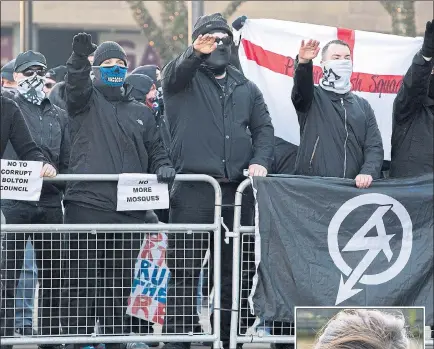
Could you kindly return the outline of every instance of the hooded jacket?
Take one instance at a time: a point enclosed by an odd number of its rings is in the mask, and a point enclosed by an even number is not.
[[[255,84],[247,79],[237,70],[229,65],[227,69],[227,88],[225,94],[212,74],[202,65],[203,61],[195,53],[191,45],[185,52],[165,66],[162,73],[163,94],[165,101],[165,108],[171,132],[171,156],[178,173],[190,173],[207,174],[223,181],[232,181],[237,182],[243,180],[243,170],[251,164],[259,164],[270,170],[273,155],[274,131],[269,113],[261,92]]]
[[[325,90],[319,86],[314,86],[313,79],[313,63],[299,64],[297,56],[294,79],[294,85],[291,98],[297,113],[300,127],[300,141],[295,168],[295,175],[349,178],[353,179],[359,174],[371,175],[375,179],[379,179],[384,155],[381,136],[373,110],[366,100],[350,92],[343,94],[338,94]]]
[[[92,83],[90,76],[91,66],[87,58],[73,53],[67,62],[66,93],[67,109],[70,120],[70,130],[72,145],[71,149],[70,170],[71,174],[110,174],[133,173],[155,173],[162,166],[172,166],[170,161],[157,131],[151,111],[144,105],[136,101],[129,95],[130,88],[124,94],[111,98],[107,97],[103,90]],[[117,182],[69,182],[64,200],[81,205],[109,211],[116,211],[117,201]],[[127,213],[142,219],[144,212],[131,211]]]
[[[70,141],[68,127],[68,119],[64,110],[52,104],[48,98],[44,98],[41,105],[34,104],[25,99],[20,93],[14,95],[14,100],[20,108],[32,137],[37,145],[41,149],[48,160],[52,164],[56,167],[59,174],[68,173],[70,149]],[[62,197],[62,192],[64,188],[64,183],[44,182],[39,203],[29,202],[29,204],[50,207],[59,207]],[[8,159],[16,159],[20,158],[10,142],[5,149],[4,157]]]
[[[434,148],[433,140],[434,100],[428,97],[429,78],[434,79],[434,77],[431,73],[434,63],[434,59],[427,61],[422,57],[421,53],[417,53],[415,56],[409,69],[404,77],[402,84],[394,102],[393,113],[392,150],[391,156],[390,173],[390,177],[403,177],[416,176],[428,173],[433,173],[433,146]]]

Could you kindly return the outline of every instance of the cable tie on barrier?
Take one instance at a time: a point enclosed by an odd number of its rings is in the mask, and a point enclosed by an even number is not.
[[[237,312],[238,314],[239,310],[238,309],[234,309],[218,308],[214,308],[214,310],[217,310],[231,312]]]

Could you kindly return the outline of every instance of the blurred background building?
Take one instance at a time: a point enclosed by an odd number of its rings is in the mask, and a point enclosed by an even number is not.
[[[50,67],[64,64],[71,51],[71,43],[73,35],[81,31],[89,32],[97,43],[109,40],[117,41],[124,47],[128,54],[131,69],[140,64],[163,63],[175,56],[186,47],[188,39],[188,28],[187,1],[39,1],[33,0],[33,48],[45,54]],[[411,36],[422,35],[425,28],[425,22],[433,18],[433,1],[396,1],[385,1],[204,1],[204,13],[222,12],[227,18],[230,24],[239,15],[246,15],[250,18],[269,18],[296,21],[362,30]],[[2,65],[17,55],[20,50],[20,1],[1,1],[1,61]]]

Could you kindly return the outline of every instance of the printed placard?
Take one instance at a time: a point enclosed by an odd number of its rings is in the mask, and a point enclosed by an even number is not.
[[[22,201],[39,201],[43,182],[43,180],[40,176],[43,164],[42,162],[34,161],[24,161],[1,159],[1,198]]]
[[[164,232],[153,233],[147,234],[136,261],[130,296],[128,300],[128,306],[125,314],[157,324],[163,325],[166,312],[167,288],[170,277],[170,271],[166,264],[166,252],[168,241],[167,234]]]
[[[165,209],[169,208],[169,198],[168,185],[163,183],[158,183],[156,175],[144,174],[120,174],[118,183],[117,204],[117,211],[147,210],[160,209]]]

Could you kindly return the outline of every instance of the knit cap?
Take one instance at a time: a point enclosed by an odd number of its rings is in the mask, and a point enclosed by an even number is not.
[[[198,36],[208,33],[212,31],[219,30],[226,33],[232,37],[233,35],[230,27],[227,23],[226,19],[219,13],[213,13],[215,14],[201,16],[198,20],[194,26],[192,36],[192,40],[195,41]]]
[[[127,65],[127,56],[124,50],[118,43],[111,41],[106,41],[98,46],[94,53],[94,59],[93,66],[98,66],[106,60],[108,59],[115,58],[120,59],[124,61],[125,65]]]

